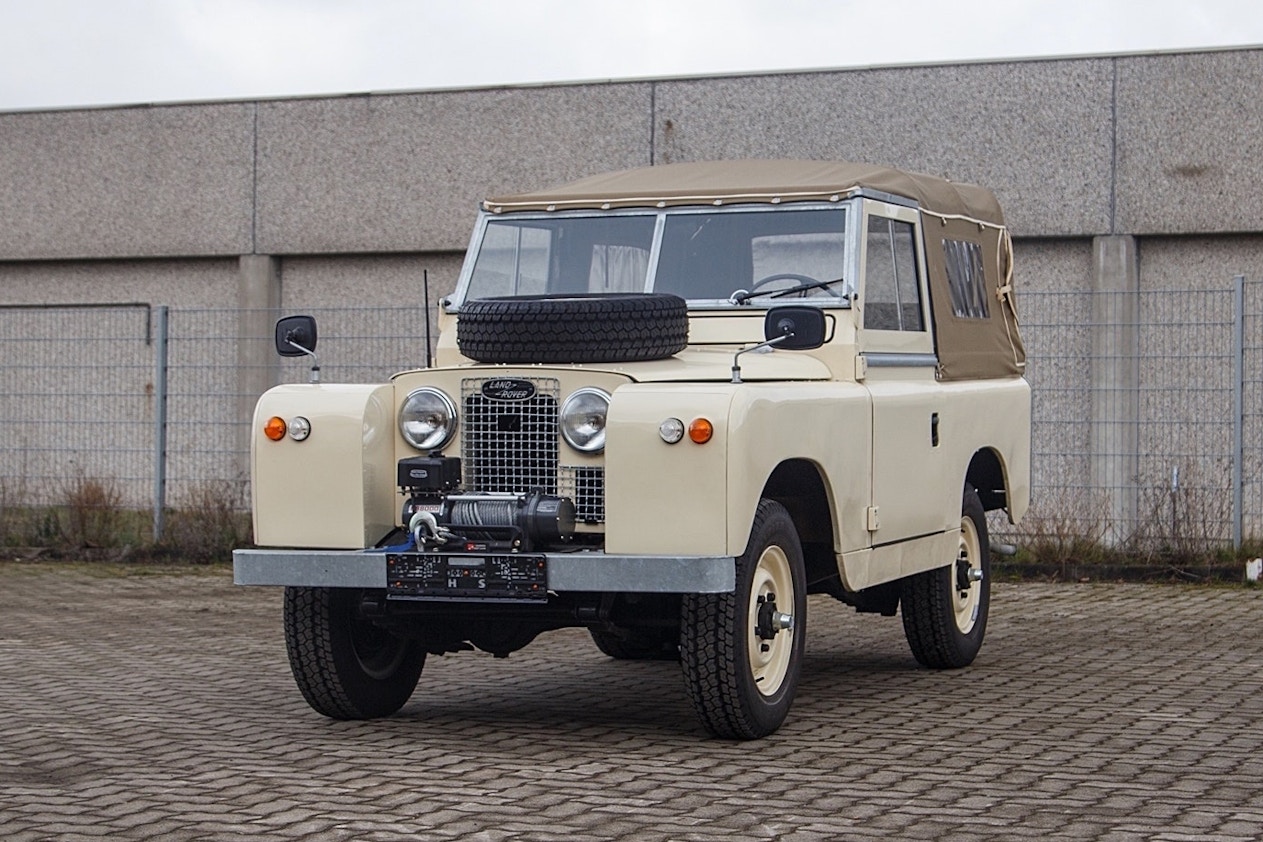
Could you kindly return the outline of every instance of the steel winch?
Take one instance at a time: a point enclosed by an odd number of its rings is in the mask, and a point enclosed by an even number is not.
[[[530,551],[571,541],[575,530],[576,511],[573,500],[534,489],[523,493],[501,492],[462,492],[457,490],[460,483],[460,459],[453,457],[432,456],[404,459],[399,462],[399,486],[408,497],[403,507],[402,520],[418,549],[454,552],[511,551]]]

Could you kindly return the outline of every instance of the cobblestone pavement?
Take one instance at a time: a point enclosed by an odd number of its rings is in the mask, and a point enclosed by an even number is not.
[[[445,840],[1018,839],[1257,840],[1263,828],[1263,591],[1171,586],[998,584],[987,645],[975,666],[960,672],[919,669],[907,651],[898,619],[860,616],[827,598],[812,597],[805,680],[789,720],[779,733],[756,744],[709,740],[695,723],[676,664],[615,662],[601,655],[582,631],[553,632],[505,661],[470,653],[431,659],[412,700],[396,718],[368,723],[335,723],[310,712],[291,681],[282,640],[279,590],[233,588],[227,574],[101,575],[83,567],[0,563],[0,840]]]

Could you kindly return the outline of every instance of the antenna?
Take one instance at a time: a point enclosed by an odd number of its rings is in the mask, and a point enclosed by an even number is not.
[[[426,346],[425,360],[426,368],[432,367],[431,336],[430,304],[428,282],[428,270],[423,270],[423,286],[425,321],[425,338]]]

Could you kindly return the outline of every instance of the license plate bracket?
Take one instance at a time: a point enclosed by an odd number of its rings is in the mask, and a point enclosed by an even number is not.
[[[419,600],[448,601],[472,601],[543,602],[547,600],[547,564],[544,555],[514,554],[488,554],[466,555],[430,553],[387,553],[387,592],[389,597]]]

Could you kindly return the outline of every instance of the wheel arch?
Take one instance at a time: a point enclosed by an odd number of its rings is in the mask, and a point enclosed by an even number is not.
[[[811,460],[803,458],[789,458],[779,463],[773,470],[764,484],[761,497],[779,502],[789,513],[802,545],[808,586],[837,577],[838,571],[834,548],[837,542],[837,526],[833,514],[834,507],[821,467]]]
[[[1008,485],[1007,469],[1002,455],[995,448],[985,447],[975,452],[968,467],[964,482],[976,489],[985,511],[1008,508]]]

